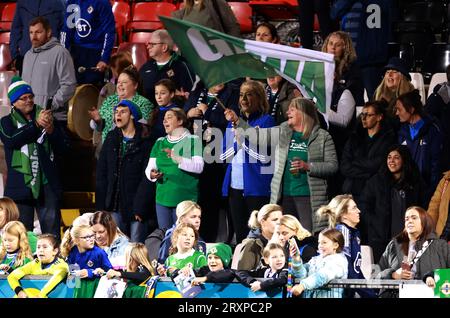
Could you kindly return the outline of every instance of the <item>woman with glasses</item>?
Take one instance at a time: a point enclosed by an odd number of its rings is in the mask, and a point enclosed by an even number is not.
[[[358,204],[362,192],[368,179],[377,173],[384,161],[388,148],[396,142],[394,132],[390,127],[385,124],[385,110],[387,103],[383,101],[371,101],[364,105],[355,130],[351,135],[344,147],[340,164],[340,170],[344,180],[342,188],[342,193],[351,193]]]
[[[403,145],[394,145],[389,148],[385,163],[375,175],[367,181],[364,191],[363,191],[359,206],[361,210],[361,222],[365,225],[361,229],[361,234],[362,244],[367,244],[371,246],[373,250],[374,260],[378,261],[390,240],[402,230],[404,225],[403,222],[405,216],[405,212],[408,207],[414,205],[425,206],[424,193],[424,184],[416,165],[412,159],[409,151],[407,147]]]
[[[36,209],[42,231],[60,237],[60,197],[62,190],[58,174],[58,168],[53,158],[54,154],[62,154],[68,147],[68,141],[63,131],[53,119],[52,111],[44,109],[34,103],[34,94],[30,85],[18,77],[14,77],[8,89],[8,96],[12,105],[11,113],[0,120],[0,138],[4,145],[6,164],[8,173],[4,194],[16,203],[20,212],[19,220],[24,224],[28,231],[33,231],[34,215]]]

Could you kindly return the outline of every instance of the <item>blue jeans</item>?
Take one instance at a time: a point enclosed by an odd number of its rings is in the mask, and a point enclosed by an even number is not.
[[[148,235],[148,222],[146,221],[141,222],[137,221],[132,221],[128,222],[124,221],[120,212],[112,212],[111,214],[114,220],[121,231],[125,234],[130,237],[130,242],[139,242],[143,243]]]
[[[168,207],[160,205],[156,203],[156,210],[158,226],[160,229],[167,228],[167,229],[171,227],[175,224],[177,219],[176,212],[176,207]]]

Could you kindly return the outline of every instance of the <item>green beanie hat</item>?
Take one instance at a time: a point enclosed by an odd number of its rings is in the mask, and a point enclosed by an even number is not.
[[[211,254],[218,256],[221,260],[225,268],[228,267],[231,261],[232,255],[232,250],[230,246],[226,244],[222,243],[216,243],[218,244],[208,245],[207,252],[207,257]]]
[[[11,83],[8,88],[8,96],[11,102],[11,104],[14,104],[22,95],[27,94],[32,94],[34,97],[34,94],[30,85],[24,81],[23,81],[21,77],[17,76],[14,76],[11,81]]]

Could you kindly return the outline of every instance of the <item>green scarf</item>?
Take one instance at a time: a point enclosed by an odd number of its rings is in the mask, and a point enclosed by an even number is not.
[[[31,188],[32,192],[33,198],[37,199],[40,193],[41,187],[44,182],[44,177],[41,173],[41,170],[39,166],[38,147],[36,141],[23,146],[21,149],[14,149],[13,152],[11,165],[13,169],[24,175],[24,182],[27,187]],[[13,108],[11,112],[12,123],[18,128],[19,128],[29,123],[23,116],[23,115]],[[44,149],[49,153],[49,147],[47,138],[43,138],[44,142]],[[42,110],[43,109],[36,105],[36,119]]]

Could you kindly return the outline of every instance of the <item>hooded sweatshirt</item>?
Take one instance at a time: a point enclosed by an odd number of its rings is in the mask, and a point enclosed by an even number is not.
[[[23,72],[22,76],[23,80],[30,84],[35,95],[35,103],[45,108],[48,99],[53,98],[51,108],[53,112],[54,116],[57,120],[67,120],[67,103],[74,94],[76,87],[76,81],[73,61],[68,50],[63,47],[55,37],[53,37],[40,47],[32,48],[25,54],[23,66]]]

